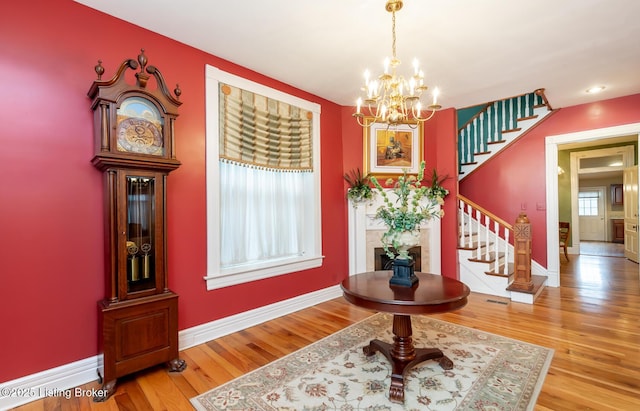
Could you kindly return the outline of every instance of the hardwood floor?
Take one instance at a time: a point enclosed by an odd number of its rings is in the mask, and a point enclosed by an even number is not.
[[[546,288],[533,306],[475,293],[470,296],[468,305],[458,311],[433,316],[444,320],[555,349],[554,357],[534,410],[582,410],[615,411],[640,409],[640,285],[638,275],[638,265],[623,258],[571,255],[571,262],[561,258],[561,288]],[[338,298],[183,351],[180,356],[189,364],[182,374],[170,374],[162,367],[157,367],[120,380],[117,392],[106,403],[94,403],[88,398],[47,398],[16,408],[22,410],[191,410],[190,398],[294,351],[372,314],[349,304]],[[85,389],[99,388],[96,382],[81,387]]]
[[[624,244],[609,242],[585,241],[580,241],[580,254],[583,255],[609,256],[610,257],[624,257]]]

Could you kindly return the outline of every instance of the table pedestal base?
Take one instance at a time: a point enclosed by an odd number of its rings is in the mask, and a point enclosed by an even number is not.
[[[413,343],[412,336],[411,318],[407,315],[399,315],[394,315],[393,325],[394,343],[392,344],[375,339],[371,341],[368,346],[363,347],[363,351],[366,356],[374,355],[376,352],[380,352],[388,359],[392,366],[392,372],[389,399],[394,402],[404,403],[404,377],[406,372],[416,365],[424,361],[431,359],[437,359],[440,365],[443,369],[448,370],[453,368],[453,364],[451,360],[443,354],[441,350],[436,348],[415,348]]]

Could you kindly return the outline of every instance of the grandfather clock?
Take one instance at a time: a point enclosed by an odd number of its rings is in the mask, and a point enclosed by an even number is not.
[[[173,94],[168,90],[163,77],[156,67],[149,65],[143,49],[136,59],[124,60],[110,80],[102,80],[104,69],[100,60],[95,68],[97,76],[88,93],[94,115],[95,154],[91,163],[104,173],[105,207],[104,221],[105,225],[106,297],[98,303],[100,348],[103,355],[103,363],[98,371],[103,384],[102,395],[94,397],[94,401],[104,401],[115,392],[117,378],[162,363],[167,363],[170,371],[183,371],[187,364],[178,357],[178,295],[168,289],[166,253],[166,187],[168,174],[181,165],[175,157],[174,122],[178,115],[180,90],[178,85]]]

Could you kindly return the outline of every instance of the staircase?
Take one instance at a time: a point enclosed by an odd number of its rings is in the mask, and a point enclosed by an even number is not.
[[[462,196],[458,194],[458,209],[460,226],[459,235],[458,253],[460,268],[460,280],[475,292],[506,298],[514,301],[532,304],[542,291],[546,281],[546,276],[538,275],[531,275],[532,272],[544,272],[543,268],[531,261],[530,254],[530,244],[524,251],[521,246],[516,251],[511,243],[516,243],[513,226],[505,221],[495,216],[476,204]],[[528,270],[527,287],[521,287],[522,278],[514,278]],[[518,266],[514,265],[516,253],[518,257]],[[523,235],[518,231],[517,236]]]
[[[458,149],[459,181],[464,178],[489,159],[504,149],[553,112],[544,94],[544,89],[538,89],[531,93],[525,94],[464,109],[458,110]]]

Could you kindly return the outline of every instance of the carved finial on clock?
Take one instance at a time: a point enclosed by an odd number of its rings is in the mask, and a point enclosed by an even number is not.
[[[144,54],[144,50],[142,47],[141,52],[138,56],[138,62],[140,66],[140,70],[137,74],[136,72],[136,77],[138,81],[138,85],[143,88],[146,88],[147,82],[149,78],[149,77],[145,72],[145,67],[148,61],[146,56]]]
[[[101,80],[102,74],[103,74],[105,70],[103,66],[102,65],[102,60],[98,60],[98,64],[94,67],[95,71],[97,74],[98,80]]]
[[[144,72],[146,64],[147,64],[147,58],[144,54],[144,48],[141,48],[141,52],[138,56],[138,61],[140,65],[140,72]]]
[[[178,83],[177,85],[176,83],[176,89],[175,87],[174,91],[175,94],[177,98],[178,100],[181,94],[181,90]]]

